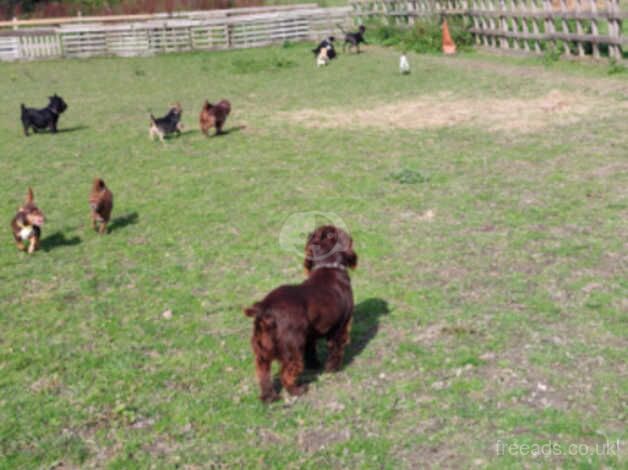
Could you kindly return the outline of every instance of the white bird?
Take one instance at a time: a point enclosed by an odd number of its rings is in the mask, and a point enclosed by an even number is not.
[[[400,58],[399,65],[400,73],[403,74],[409,74],[410,72],[410,65],[407,58],[405,54],[402,54]]]

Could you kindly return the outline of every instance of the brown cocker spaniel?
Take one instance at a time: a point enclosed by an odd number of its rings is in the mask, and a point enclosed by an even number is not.
[[[301,285],[283,285],[272,291],[261,301],[246,309],[245,314],[255,319],[251,342],[255,357],[257,375],[261,390],[261,401],[268,402],[279,399],[271,381],[271,362],[276,359],[281,365],[280,378],[285,389],[292,395],[302,395],[308,387],[297,383],[306,362],[308,367],[317,367],[316,342],[318,338],[326,338],[329,352],[325,367],[326,371],[336,371],[341,367],[345,345],[349,342],[349,334],[354,306],[353,296],[348,268],[355,268],[357,264],[357,255],[353,250],[351,237],[342,229],[326,224],[310,234],[306,243],[304,264],[308,277]]]

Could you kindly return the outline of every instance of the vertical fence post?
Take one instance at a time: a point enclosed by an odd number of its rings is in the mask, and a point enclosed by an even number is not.
[[[576,21],[576,33],[581,37],[584,33],[581,19],[578,18]],[[577,45],[578,57],[584,57],[585,53],[582,41],[578,41]],[[580,14],[582,11],[582,0],[575,0],[575,9],[577,14]]]
[[[619,25],[617,18],[619,12],[618,9],[617,0],[607,0],[606,4],[608,12],[608,26],[609,36],[613,42],[609,44],[609,57],[612,59],[621,59],[621,53],[618,44],[620,37]]]
[[[531,4],[533,15],[531,20],[532,22],[533,33],[536,37],[534,41],[534,47],[536,53],[541,53],[541,45],[539,37],[540,35],[540,30],[538,20],[539,19],[534,15],[539,11],[538,6],[538,0],[531,0],[532,4]]]
[[[622,41],[623,31],[622,18],[620,17],[620,13],[619,0],[615,0],[616,24],[617,37],[618,41],[617,49],[618,59],[623,59]]]
[[[509,49],[509,39],[507,35],[508,31],[508,24],[506,14],[506,9],[505,0],[499,0],[500,6],[500,13],[501,13],[499,21],[501,30],[504,35],[500,39],[500,47],[504,49]]]
[[[565,34],[569,34],[569,30],[567,21],[565,17],[567,10],[566,0],[560,0],[560,9],[563,16],[561,16],[561,20],[562,32]],[[569,41],[565,39],[563,42],[564,48],[564,52],[566,56],[571,56],[571,51],[569,45]]]
[[[528,18],[523,14],[521,18],[521,30],[526,36],[530,33],[528,25]],[[526,0],[522,0],[521,2],[518,2],[517,9],[518,12],[521,13],[525,12],[527,5]],[[530,47],[528,38],[526,37],[523,41],[524,49],[526,52],[530,52]]]
[[[597,39],[599,31],[598,32],[597,13],[597,9],[596,0],[589,0],[591,9],[592,16],[591,25],[591,32],[595,39]],[[596,59],[600,57],[599,45],[595,40],[592,44],[593,55]]]
[[[545,16],[545,34],[551,38],[550,42],[555,50],[556,45],[555,30],[555,26],[553,16],[552,5],[550,0],[543,0]]]

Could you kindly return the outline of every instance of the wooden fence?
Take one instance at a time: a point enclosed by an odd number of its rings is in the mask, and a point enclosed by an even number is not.
[[[313,4],[286,7],[250,8],[203,12],[187,12],[171,17],[160,15],[135,15],[131,17],[117,17],[83,18],[69,18],[0,23],[6,30],[0,30],[0,60],[39,59],[61,57],[86,57],[112,55],[119,56],[137,56],[179,51],[206,50],[257,47],[287,41],[314,40],[339,32],[337,24],[347,27],[351,24],[350,7],[343,7],[322,9]]]
[[[361,22],[372,19],[385,19],[392,24],[413,24],[419,17],[460,16],[468,22],[477,46],[509,51],[518,51],[528,53],[540,53],[547,47],[559,47],[565,55],[582,57],[589,55],[599,58],[604,51],[610,59],[623,60],[622,48],[628,50],[628,38],[622,34],[622,21],[628,17],[628,13],[620,11],[619,0],[409,0],[355,0],[351,2],[354,16]]]

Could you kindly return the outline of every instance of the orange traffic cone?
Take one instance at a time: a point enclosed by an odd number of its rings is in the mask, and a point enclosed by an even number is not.
[[[442,29],[442,49],[444,54],[450,55],[456,53],[456,46],[450,34],[447,22],[446,20],[443,20]]]

